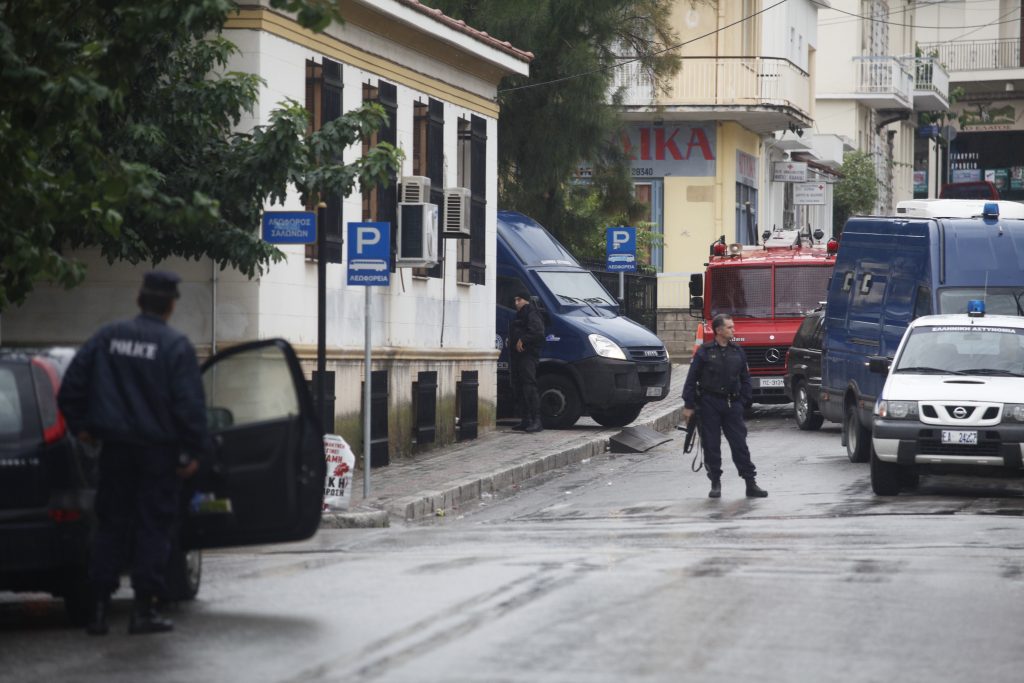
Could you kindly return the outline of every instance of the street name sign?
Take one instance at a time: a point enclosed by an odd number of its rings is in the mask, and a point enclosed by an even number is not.
[[[308,244],[316,242],[316,213],[308,211],[264,211],[262,218],[262,239],[268,243],[281,244]]]

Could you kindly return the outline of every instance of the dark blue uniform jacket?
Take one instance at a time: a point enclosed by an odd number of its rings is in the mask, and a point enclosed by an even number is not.
[[[695,354],[691,362],[683,391],[684,407],[694,408],[697,398],[697,385],[707,394],[740,402],[746,407],[752,403],[752,386],[745,353],[742,348],[732,342],[723,348],[714,340],[702,345]]]
[[[143,313],[133,319],[116,322],[101,328],[77,353],[63,378],[58,401],[69,426],[74,433],[85,431],[100,439],[136,444],[166,446],[185,451],[196,458],[207,452],[210,447],[203,389],[195,350],[185,335],[171,328],[159,316]]]

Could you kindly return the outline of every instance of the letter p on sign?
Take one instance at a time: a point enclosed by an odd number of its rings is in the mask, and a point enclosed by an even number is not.
[[[612,230],[612,241],[614,250],[618,250],[623,244],[629,244],[631,237],[630,231],[620,230]]]
[[[364,247],[378,244],[381,239],[381,235],[380,230],[375,227],[369,226],[361,226],[356,229],[357,236],[356,241],[356,248],[358,253],[364,253]]]

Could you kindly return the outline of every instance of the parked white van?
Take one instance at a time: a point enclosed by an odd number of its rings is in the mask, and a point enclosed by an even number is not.
[[[1024,317],[1003,315],[985,316],[983,301],[969,301],[967,314],[921,316],[909,324],[891,364],[882,356],[870,360],[871,371],[888,374],[881,394],[875,405],[872,431],[871,486],[877,495],[897,495],[901,490],[915,487],[920,473],[974,474],[1023,477],[1021,444],[1024,440]]]

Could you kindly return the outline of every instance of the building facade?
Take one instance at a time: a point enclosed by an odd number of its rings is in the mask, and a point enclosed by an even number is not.
[[[386,456],[404,454],[459,438],[458,422],[472,416],[480,430],[493,426],[496,400],[495,279],[497,188],[497,84],[504,75],[527,74],[531,55],[411,0],[345,0],[339,4],[345,21],[317,34],[304,29],[287,14],[271,10],[266,2],[248,4],[228,21],[224,35],[241,49],[229,69],[259,74],[265,81],[257,110],[241,127],[268,123],[273,110],[286,99],[307,103],[315,127],[370,100],[383,105],[390,122],[375,138],[397,145],[406,155],[395,184],[347,197],[332,197],[319,209],[318,226],[328,241],[323,254],[304,245],[281,245],[286,258],[252,281],[231,270],[219,271],[211,261],[159,263],[183,275],[182,296],[172,323],[187,333],[202,355],[242,341],[282,336],[294,346],[310,374],[315,367],[318,336],[317,258],[326,259],[326,327],[327,371],[332,374],[334,428],[357,448],[362,441],[362,393],[366,306],[365,288],[346,286],[345,225],[358,221],[388,221],[395,225],[402,177],[430,178],[430,193],[421,200],[440,205],[445,188],[465,188],[471,199],[466,235],[457,239],[437,238],[437,265],[415,268],[393,267],[389,286],[371,288],[374,391],[389,417],[374,436]],[[93,254],[82,254],[90,269],[86,282],[74,290],[40,287],[25,305],[4,315],[4,343],[78,344],[104,322],[132,314],[142,267],[106,263]],[[303,210],[297,197],[268,209]],[[356,160],[363,150],[352,148],[345,161]],[[465,399],[478,391],[475,402]]]

